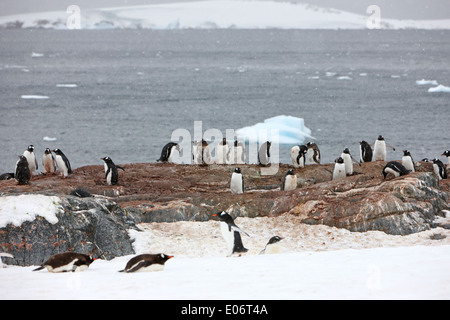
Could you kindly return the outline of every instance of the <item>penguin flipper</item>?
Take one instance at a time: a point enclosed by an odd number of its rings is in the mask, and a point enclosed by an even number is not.
[[[239,227],[235,226],[231,226],[231,230],[237,232],[242,233],[250,237],[250,235],[246,232],[240,229]]]
[[[46,267],[43,266],[41,266],[37,268],[31,271],[35,272],[33,271],[38,271],[43,269]]]
[[[120,166],[118,166],[116,165],[116,168],[120,169],[124,171],[126,170],[122,167]],[[158,161],[158,160],[157,159],[157,161]]]
[[[124,271],[127,273],[131,273],[137,271],[142,268],[147,266],[151,264],[150,263],[146,261],[142,261],[138,263],[131,268],[127,270]]]

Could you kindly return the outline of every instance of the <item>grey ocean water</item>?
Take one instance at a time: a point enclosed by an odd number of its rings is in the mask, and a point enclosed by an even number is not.
[[[324,163],[332,162],[347,146],[356,158],[359,158],[359,140],[374,142],[379,133],[398,150],[387,154],[390,159],[400,159],[404,148],[409,149],[415,159],[438,157],[449,147],[450,93],[427,93],[429,86],[418,86],[415,80],[428,79],[450,87],[450,31],[392,30],[325,31],[313,30],[188,30],[166,31],[138,30],[67,31],[31,30],[0,30],[0,172],[12,172],[18,155],[33,143],[40,162],[45,147],[62,149],[70,159],[74,168],[90,164],[102,164],[100,157],[108,155],[117,163],[155,162],[175,129],[183,128],[193,132],[194,121],[203,121],[203,129],[216,128],[223,131],[251,125],[277,115],[289,115],[302,118],[321,148]],[[283,146],[280,157],[282,163],[289,163],[289,146]],[[42,100],[22,99],[21,95],[40,95],[49,97]],[[56,86],[59,84],[77,84],[75,88]],[[57,141],[43,141],[47,135]]]

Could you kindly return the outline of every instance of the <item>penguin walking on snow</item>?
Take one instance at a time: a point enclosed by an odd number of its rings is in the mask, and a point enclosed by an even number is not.
[[[346,177],[346,172],[344,160],[342,157],[340,157],[335,160],[335,164],[332,177],[332,180],[338,180]]]
[[[46,148],[44,152],[43,159],[42,164],[43,162],[43,167],[44,169],[43,174],[53,174],[55,171],[56,170],[55,159],[50,149],[48,148]]]
[[[45,262],[39,267],[32,271],[37,271],[41,270],[45,268],[50,272],[56,273],[61,272],[77,272],[86,270],[95,259],[87,255],[73,252],[64,252],[52,256]]]
[[[291,148],[291,159],[293,164],[295,168],[297,168],[301,167],[301,168],[305,167],[306,162],[307,148],[305,145],[298,145]]]
[[[385,142],[384,137],[381,135],[380,134],[374,144],[374,160],[377,161],[386,161],[386,147],[388,147],[395,151],[395,148]]]
[[[360,163],[359,163],[352,157],[348,148],[345,148],[342,153],[341,156],[341,157],[344,161],[346,173],[346,175],[353,175],[353,162],[354,162],[361,166]]]
[[[35,175],[35,170],[36,172],[38,168],[38,164],[37,159],[34,152],[34,147],[33,145],[29,145],[27,149],[28,150],[25,150],[23,154],[27,159],[31,175],[31,176]]]
[[[404,155],[403,153],[402,162],[403,166],[408,170],[412,172],[415,172],[415,167],[413,159],[409,151],[407,150],[403,150]]]
[[[136,256],[129,260],[126,265],[125,269],[118,271],[121,272],[131,273],[134,272],[145,272],[158,271],[162,271],[166,262],[175,256],[172,256],[160,253],[161,254],[143,254]]]
[[[28,184],[31,178],[31,173],[28,162],[25,156],[21,155],[20,154],[19,159],[16,163],[15,172],[14,177],[18,183],[18,184],[23,185]]]
[[[270,164],[270,152],[271,142],[269,141],[265,141],[261,146],[258,153],[258,164],[261,166],[265,166]]]
[[[231,178],[230,185],[231,192],[237,194],[242,194],[244,191],[244,182],[242,173],[240,168],[235,168]]]
[[[282,180],[280,188],[283,191],[288,191],[295,190],[297,187],[297,177],[295,174],[293,169],[289,169],[283,177]]]
[[[70,163],[68,159],[63,152],[59,149],[55,149],[51,151],[56,154],[55,160],[56,158],[56,162],[59,172],[60,170],[61,175],[63,178],[67,178],[69,174],[73,174]]]
[[[433,164],[433,168],[434,172],[438,175],[438,180],[447,179],[447,172],[445,166],[442,162],[441,160],[435,158],[435,159],[432,160]]]
[[[280,245],[279,245],[281,240],[283,240],[283,238],[278,236],[275,236],[271,237],[265,247],[259,254],[272,254],[281,253],[282,251],[282,249]]]
[[[157,162],[171,162],[172,159],[171,159],[174,154],[174,152],[175,150],[179,152],[180,153],[181,152],[180,148],[178,144],[173,142],[168,142],[163,148],[161,152],[161,155]]]
[[[394,175],[396,177],[402,176],[408,174],[410,171],[405,168],[401,163],[394,161],[390,161],[392,162],[387,163],[385,167],[383,168],[382,172],[385,180],[387,175],[389,173],[390,173]]]
[[[243,233],[249,236],[249,235],[238,227],[234,222],[233,218],[226,212],[222,211],[223,212],[213,214],[212,216],[217,216],[220,222],[221,233],[227,244],[228,252],[227,256],[231,256],[234,253],[244,253],[248,251],[248,249],[244,247],[240,234]]]
[[[320,160],[321,156],[320,155],[320,151],[316,143],[309,142],[306,144],[307,150],[308,161],[311,163],[313,163],[320,164]]]
[[[118,169],[125,171],[123,167],[115,165],[111,158],[107,156],[108,157],[100,158],[100,159],[104,161],[105,178],[109,186],[110,185],[117,185],[118,183],[119,174],[118,173]]]
[[[367,142],[363,140],[364,141],[360,141],[360,162],[370,162],[372,161],[372,157],[373,155],[371,147]]]

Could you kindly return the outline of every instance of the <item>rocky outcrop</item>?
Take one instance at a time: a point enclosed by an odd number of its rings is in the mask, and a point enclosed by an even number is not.
[[[126,169],[120,172],[119,186],[108,186],[104,179],[103,166],[88,166],[77,169],[67,180],[56,176],[36,176],[26,187],[13,181],[0,181],[0,193],[4,195],[39,194],[58,196],[61,200],[56,225],[39,218],[31,222],[25,222],[20,226],[9,225],[0,229],[0,250],[14,255],[14,264],[24,265],[39,264],[52,254],[69,250],[87,253],[106,259],[133,253],[132,241],[126,230],[144,222],[207,221],[216,211],[225,210],[234,216],[258,217],[265,216],[276,216],[287,213],[297,215],[305,224],[322,224],[357,231],[379,230],[391,234],[405,235],[433,228],[435,216],[444,215],[443,210],[449,210],[449,180],[438,180],[429,163],[420,163],[418,172],[397,178],[390,176],[384,179],[381,172],[385,162],[370,162],[355,167],[355,174],[338,181],[331,181],[333,164],[315,165],[295,169],[298,179],[298,188],[293,191],[280,191],[281,178],[291,166],[282,164],[275,174],[267,176],[261,175],[261,168],[255,165],[240,165],[245,181],[245,192],[241,194],[232,194],[229,189],[229,182],[235,166],[220,165],[202,166],[161,163],[121,165]],[[76,188],[82,188],[96,197],[78,198],[69,194]]]

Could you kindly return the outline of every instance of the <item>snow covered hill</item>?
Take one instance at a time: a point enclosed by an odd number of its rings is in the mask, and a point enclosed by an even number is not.
[[[249,0],[214,0],[210,1],[203,1],[147,5],[87,10],[79,8],[79,19],[77,20],[77,11],[44,12],[0,17],[0,26],[15,28],[44,28],[67,29],[67,21],[75,22],[75,28],[88,29],[140,28],[153,29],[184,29],[188,28],[199,29],[229,28],[246,29],[262,29],[267,28],[290,29],[365,29],[372,14],[356,14],[339,10],[298,3]],[[381,15],[380,29],[402,29],[406,28],[429,29],[450,29],[450,20],[408,21],[385,19]]]

